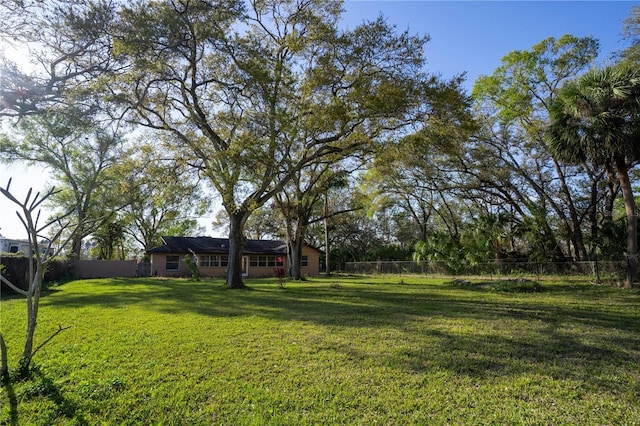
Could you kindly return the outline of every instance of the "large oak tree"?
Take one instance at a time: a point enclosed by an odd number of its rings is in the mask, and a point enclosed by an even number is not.
[[[404,32],[399,33],[382,18],[345,31],[338,28],[342,2],[314,0],[253,0],[248,2],[219,0],[207,2],[165,2],[139,1],[123,9],[113,51],[128,68],[115,83],[109,84],[110,98],[129,108],[128,119],[133,123],[174,134],[176,142],[173,153],[187,161],[218,191],[229,219],[230,259],[226,284],[233,288],[243,287],[241,265],[244,240],[243,229],[252,212],[272,198],[300,170],[328,156],[334,159],[348,155],[412,122],[422,113],[425,102],[424,94],[435,79],[423,74],[423,47],[427,39]]]
[[[166,155],[163,149],[163,144],[150,139],[145,135],[136,141],[136,153],[120,161],[115,168],[120,177],[114,190],[124,206],[119,213],[124,233],[133,238],[145,251],[162,244],[161,236],[166,235],[176,235],[193,236],[198,229],[197,218],[205,214],[207,198],[189,166]]]
[[[549,108],[562,84],[590,66],[596,58],[599,48],[598,41],[590,37],[579,38],[571,35],[565,35],[559,38],[548,38],[534,45],[531,49],[511,52],[502,58],[502,63],[491,76],[482,76],[475,83],[473,92],[484,127],[469,151],[469,163],[476,176],[482,175],[490,192],[525,215],[523,223],[533,220],[536,224],[537,232],[556,240],[560,233],[555,231],[556,227],[566,231],[569,241],[566,252],[578,260],[587,259],[587,251],[582,230],[582,222],[585,215],[580,206],[588,208],[589,196],[582,193],[577,180],[601,175],[588,164],[583,164],[578,168],[565,166],[548,146],[545,137],[545,129],[549,122]],[[547,247],[560,247],[559,242],[548,241]],[[553,217],[559,221],[558,226],[551,222]]]
[[[2,162],[23,161],[49,170],[61,189],[49,199],[61,212],[73,211],[74,220],[78,225],[73,231],[70,258],[80,259],[82,240],[95,230],[123,205],[122,200],[115,196],[113,189],[117,184],[119,176],[110,171],[123,155],[123,140],[117,128],[104,127],[83,109],[74,107],[66,108],[47,107],[38,114],[23,117],[16,127],[5,134],[0,134],[0,152],[2,156]]]

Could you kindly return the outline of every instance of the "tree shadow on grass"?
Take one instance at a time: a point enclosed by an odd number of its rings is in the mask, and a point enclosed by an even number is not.
[[[416,285],[393,285],[372,283],[332,287],[328,281],[277,289],[277,285],[257,285],[249,291],[228,290],[218,281],[196,283],[176,280],[111,280],[103,290],[90,293],[63,294],[46,302],[60,306],[78,307],[93,304],[116,308],[139,304],[148,309],[167,314],[189,312],[213,318],[229,318],[241,316],[257,316],[282,321],[297,321],[332,328],[390,328],[400,331],[407,341],[394,350],[371,354],[352,342],[338,344],[308,341],[319,350],[338,350],[351,359],[379,358],[375,362],[418,374],[432,368],[439,368],[475,378],[499,377],[522,373],[549,375],[562,379],[586,380],[591,386],[608,385],[584,372],[601,369],[611,362],[627,365],[638,362],[640,315],[637,310],[619,307],[600,309],[592,291],[572,296],[572,303],[563,304],[540,300],[539,295],[484,297],[473,291],[444,289],[436,286],[418,292]],[[501,331],[457,332],[441,324],[462,320],[465,325],[490,321],[494,324],[510,324],[515,334],[511,336]],[[586,330],[591,335],[585,336],[578,334]],[[567,328],[575,327],[579,332]]]
[[[421,340],[417,338],[415,344],[401,350],[392,355],[394,365],[415,373],[422,373],[429,369],[442,369],[453,372],[458,375],[481,379],[504,376],[511,376],[524,373],[551,377],[562,380],[566,379],[591,382],[593,385],[599,378],[585,373],[610,370],[612,366],[624,369],[640,361],[632,350],[640,341],[635,339],[619,342],[615,345],[604,342],[584,342],[572,335],[558,331],[549,330],[518,337],[492,336],[468,334],[463,335],[439,330],[432,330]]]
[[[12,426],[19,424],[19,404],[27,402],[32,399],[46,399],[53,405],[53,409],[50,415],[54,417],[48,419],[46,423],[52,424],[59,421],[61,417],[72,420],[74,424],[81,425],[88,425],[88,423],[81,414],[78,413],[78,408],[75,403],[65,397],[60,390],[59,386],[49,377],[44,374],[37,365],[31,365],[28,378],[22,379],[15,377],[10,378],[4,383],[9,403],[9,421]],[[20,399],[16,393],[16,385],[18,385]]]
[[[332,288],[326,283],[280,289],[276,284],[258,286],[244,290],[228,290],[221,281],[208,281],[196,282],[172,280],[151,280],[111,279],[101,292],[100,284],[96,284],[96,291],[79,293],[63,293],[59,297],[42,299],[41,304],[75,308],[91,305],[118,308],[136,305],[166,313],[190,312],[213,317],[262,316],[275,319],[308,321],[327,326],[398,325],[416,318],[444,317],[485,319],[490,318],[541,321],[552,325],[569,319],[583,325],[612,328],[625,331],[636,331],[640,325],[640,314],[630,308],[623,312],[613,312],[609,309],[593,309],[594,293],[584,293],[578,297],[585,302],[584,306],[573,304],[566,307],[546,302],[541,304],[535,294],[521,300],[507,295],[501,300],[482,298],[475,291],[458,290],[443,292],[439,286],[416,292],[416,285],[394,285],[370,283],[353,287]],[[637,297],[628,303],[634,307],[638,302]]]
[[[18,401],[13,384],[12,380],[9,378],[5,378],[0,386],[5,390],[9,404],[9,421],[11,426],[18,426]]]

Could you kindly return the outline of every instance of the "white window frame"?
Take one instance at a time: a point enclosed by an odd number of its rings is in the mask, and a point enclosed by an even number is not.
[[[180,256],[178,255],[166,255],[165,260],[165,270],[168,271],[179,271],[180,269]],[[169,265],[173,266],[174,262],[176,267],[171,267],[170,269]],[[178,260],[170,260],[170,258],[175,258]]]

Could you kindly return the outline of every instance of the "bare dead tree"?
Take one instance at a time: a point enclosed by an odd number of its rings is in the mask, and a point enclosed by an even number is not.
[[[0,273],[0,281],[16,292],[26,297],[27,305],[27,332],[23,352],[19,362],[19,371],[21,376],[25,376],[28,372],[33,356],[39,349],[56,335],[68,327],[59,326],[55,333],[34,349],[34,338],[37,322],[39,304],[46,266],[53,261],[55,257],[69,243],[71,234],[63,232],[73,226],[67,219],[71,212],[47,221],[40,226],[40,207],[43,203],[57,192],[52,188],[42,196],[39,192],[33,195],[30,188],[22,202],[10,192],[11,178],[5,188],[0,187],[0,193],[20,208],[16,212],[27,233],[30,249],[27,255],[29,268],[28,277],[28,288],[24,290],[20,288]],[[6,379],[8,374],[7,347],[0,331],[0,343],[1,355],[0,378]],[[50,229],[55,224],[57,230],[52,237],[46,237],[44,232]],[[66,233],[70,237],[62,237]]]

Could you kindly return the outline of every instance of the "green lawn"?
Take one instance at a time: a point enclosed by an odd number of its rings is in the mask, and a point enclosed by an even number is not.
[[[449,286],[432,278],[388,277],[313,279],[279,288],[275,280],[247,281],[252,290],[226,290],[220,281],[189,282],[185,280],[123,279],[74,281],[53,289],[42,301],[36,341],[43,340],[60,326],[71,325],[36,355],[33,378],[2,390],[0,397],[0,424],[39,425],[63,424],[262,425],[426,425],[449,424],[640,425],[640,292],[575,282],[567,283],[544,282],[542,293],[521,293]],[[4,298],[1,305],[1,326],[10,351],[10,361],[15,367],[24,336],[24,300]]]

